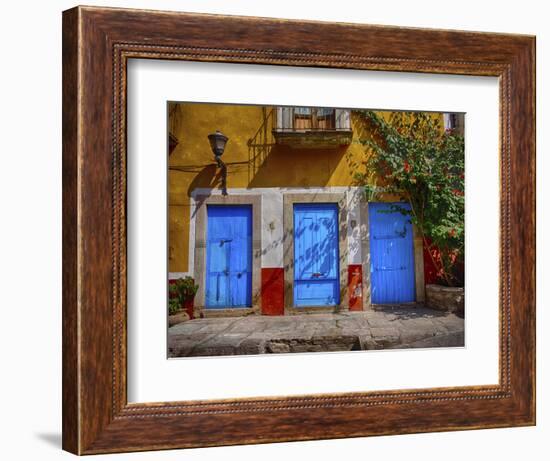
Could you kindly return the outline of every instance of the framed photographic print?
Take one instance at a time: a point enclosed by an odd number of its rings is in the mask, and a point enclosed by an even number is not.
[[[70,452],[84,454],[531,425],[535,424],[535,38],[528,36],[87,7],[77,7],[63,13],[63,447]]]

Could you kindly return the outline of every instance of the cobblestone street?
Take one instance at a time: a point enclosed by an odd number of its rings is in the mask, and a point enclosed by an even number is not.
[[[464,347],[464,319],[452,313],[442,312],[419,306],[380,308],[363,312],[355,312],[320,314],[306,314],[282,317],[256,316],[225,318],[208,318],[186,321],[169,328],[168,339],[169,357],[244,355],[272,353],[311,352],[412,348],[447,347]]]

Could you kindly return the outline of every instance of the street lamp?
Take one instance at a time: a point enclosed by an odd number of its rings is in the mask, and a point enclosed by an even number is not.
[[[208,137],[212,151],[216,157],[221,157],[225,149],[226,144],[229,139],[218,130],[216,132],[208,135]]]
[[[208,137],[212,151],[213,151],[217,165],[221,170],[221,183],[222,195],[227,195],[227,169],[225,163],[221,160],[221,156],[223,155],[228,138],[224,135],[217,129],[216,132],[208,135]]]

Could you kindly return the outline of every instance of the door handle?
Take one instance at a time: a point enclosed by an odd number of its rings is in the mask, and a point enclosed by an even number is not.
[[[326,274],[322,273],[316,272],[317,273],[312,273],[312,277],[320,277]]]

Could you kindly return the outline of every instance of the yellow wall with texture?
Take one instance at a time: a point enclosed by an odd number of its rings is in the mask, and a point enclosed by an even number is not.
[[[292,148],[288,146],[275,144],[272,132],[276,108],[269,106],[254,106],[190,103],[170,103],[169,108],[169,129],[179,142],[169,157],[169,272],[187,272],[189,257],[190,196],[196,188],[220,188],[220,177],[207,136],[218,129],[229,138],[222,160],[227,164],[227,189],[236,188],[354,186],[353,176],[365,159],[365,148],[358,140],[369,136],[360,116],[352,111],[351,122],[353,137],[350,145],[330,148]]]

